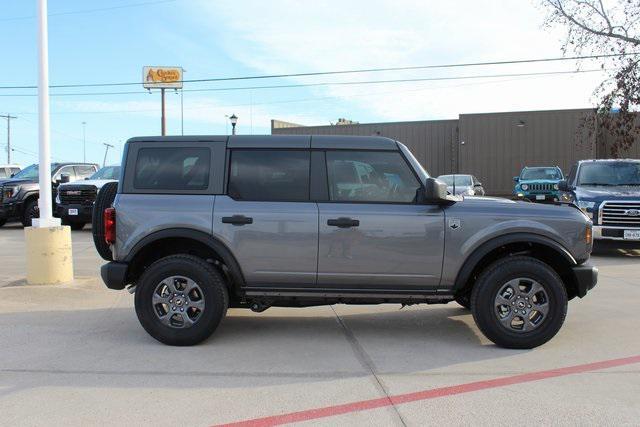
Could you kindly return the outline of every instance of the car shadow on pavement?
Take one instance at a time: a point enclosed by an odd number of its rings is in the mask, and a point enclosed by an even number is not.
[[[597,241],[594,245],[592,255],[600,257],[620,258],[625,257],[635,257],[640,258],[640,242],[610,241]]]
[[[149,387],[175,387],[179,377],[181,387],[206,387],[227,388],[314,382],[367,377],[376,374],[413,374],[454,365],[513,356],[521,351],[501,349],[481,339],[468,311],[454,306],[435,309],[415,308],[390,312],[369,312],[339,315],[341,322],[327,310],[317,316],[309,316],[305,309],[289,310],[278,309],[278,313],[267,315],[231,310],[214,335],[202,344],[191,347],[172,347],[161,344],[145,333],[130,308],[0,314],[0,341],[5,343],[0,361],[0,396],[33,386],[138,387],[141,380]]]

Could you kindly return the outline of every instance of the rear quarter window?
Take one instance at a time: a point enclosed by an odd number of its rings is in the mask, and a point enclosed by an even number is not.
[[[170,191],[193,190],[207,190],[209,183],[211,160],[211,150],[205,147],[199,148],[165,147],[167,148],[141,148],[138,152],[134,171],[133,188],[137,190],[163,190]]]

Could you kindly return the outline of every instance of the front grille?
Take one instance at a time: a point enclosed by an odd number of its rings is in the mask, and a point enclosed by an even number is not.
[[[640,227],[640,201],[605,201],[600,208],[601,218],[601,224],[622,227]]]
[[[62,204],[84,204],[86,205],[93,204],[96,198],[97,192],[97,188],[94,186],[83,186],[77,185],[75,186],[64,186],[60,191],[60,200]]]
[[[553,186],[555,185],[553,184],[546,183],[543,183],[539,184],[528,184],[529,186],[529,191],[552,191],[554,190]]]

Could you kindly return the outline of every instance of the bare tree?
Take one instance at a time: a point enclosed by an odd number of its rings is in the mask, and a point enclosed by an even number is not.
[[[594,94],[597,100],[597,115],[589,125],[592,130],[596,130],[596,119],[602,129],[615,138],[610,147],[611,155],[617,157],[620,153],[629,149],[640,136],[640,123],[637,112],[640,102],[640,0],[541,0],[549,12],[545,22],[548,27],[559,26],[566,29],[566,34],[562,49],[564,54],[585,55],[614,55],[603,58],[601,66],[608,71],[608,77],[595,89]]]

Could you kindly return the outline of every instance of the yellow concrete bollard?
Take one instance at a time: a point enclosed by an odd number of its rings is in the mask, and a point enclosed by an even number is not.
[[[42,227],[41,228],[31,227],[25,227],[26,252],[27,266],[27,282],[30,284],[54,284],[73,281],[73,263],[70,227],[66,226]]]

